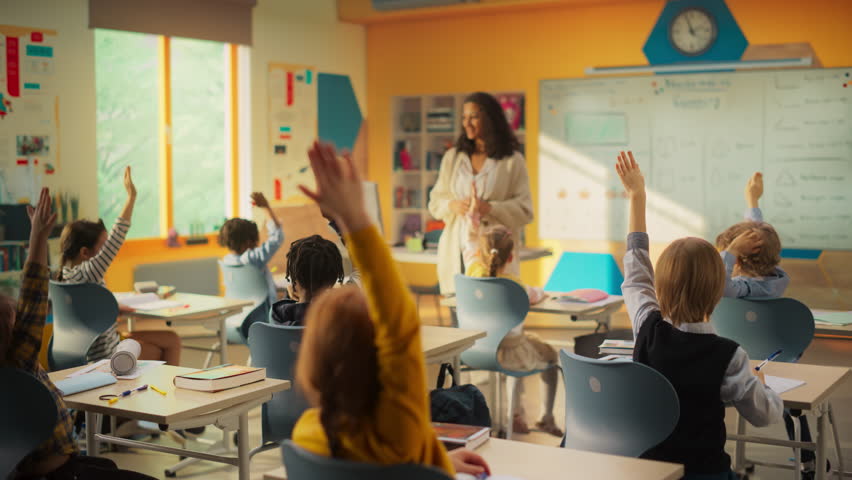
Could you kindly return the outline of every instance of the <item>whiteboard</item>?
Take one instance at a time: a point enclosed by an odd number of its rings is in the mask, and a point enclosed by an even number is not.
[[[627,200],[613,167],[618,151],[632,149],[645,175],[648,194],[648,228],[653,241],[668,241],[685,236],[698,236],[711,240],[724,229],[742,219],[746,206],[743,192],[747,179],[755,170],[764,172],[765,191],[761,203],[765,219],[777,228],[784,248],[852,249],[852,68],[837,68],[605,78],[542,80],[540,86],[539,178],[540,236],[544,238],[624,241],[627,231]]]

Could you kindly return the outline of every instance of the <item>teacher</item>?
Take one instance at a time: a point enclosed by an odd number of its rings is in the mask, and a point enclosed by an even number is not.
[[[441,294],[445,295],[455,293],[454,276],[463,272],[462,246],[468,235],[468,223],[464,219],[469,210],[472,186],[475,181],[477,194],[481,196],[479,211],[483,227],[502,225],[511,230],[516,251],[506,273],[520,275],[518,248],[522,229],[533,220],[533,210],[526,165],[517,140],[498,101],[489,93],[475,92],[464,100],[462,122],[463,130],[454,147],[448,150],[442,160],[437,182],[431,192],[428,206],[431,215],[446,224],[438,245],[438,272]]]

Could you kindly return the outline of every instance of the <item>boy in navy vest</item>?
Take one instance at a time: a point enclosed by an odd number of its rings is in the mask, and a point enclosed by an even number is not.
[[[756,426],[765,426],[781,419],[783,406],[780,396],[765,386],[762,372],[752,371],[747,354],[736,342],[717,336],[708,320],[715,306],[721,299],[725,285],[725,269],[719,254],[710,243],[698,238],[682,238],[671,243],[662,253],[657,263],[656,289],[645,222],[645,195],[644,178],[632,155],[622,152],[616,165],[616,170],[630,198],[630,228],[624,260],[625,280],[622,289],[635,336],[634,360],[648,365],[662,373],[674,386],[680,401],[680,418],[672,434],[664,441],[643,454],[643,458],[679,463],[685,466],[686,479],[736,479],[730,467],[730,457],[724,451],[726,432],[724,421],[725,407],[733,405],[743,417]]]

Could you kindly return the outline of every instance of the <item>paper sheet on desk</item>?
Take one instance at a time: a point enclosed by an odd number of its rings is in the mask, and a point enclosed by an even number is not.
[[[767,386],[780,395],[788,391],[804,385],[807,382],[799,380],[767,375],[765,377]]]
[[[165,364],[165,361],[153,361],[139,360],[136,369],[128,375],[116,376],[117,379],[122,380],[128,380],[137,378],[147,371],[158,366]],[[105,373],[112,373],[110,365],[110,359],[103,359],[73,373],[68,376],[69,378],[86,374],[95,371]]]
[[[164,309],[169,308],[174,308],[184,306],[180,302],[169,300],[163,300],[153,293],[147,293],[143,294],[115,294],[117,302],[128,307],[143,311]]]

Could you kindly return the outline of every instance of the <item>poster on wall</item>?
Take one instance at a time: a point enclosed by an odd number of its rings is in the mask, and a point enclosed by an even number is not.
[[[317,136],[317,93],[316,70],[309,66],[278,63],[269,63],[267,92],[268,116],[268,131],[269,139],[266,154],[268,161],[269,181],[272,185],[275,200],[282,200],[295,195],[299,195],[298,184],[305,184],[312,188],[314,181],[309,166],[307,155],[308,148]]]
[[[30,27],[0,25],[0,203],[21,203],[35,198],[42,184],[43,176],[54,174],[59,164],[59,102],[54,88],[57,31]]]

